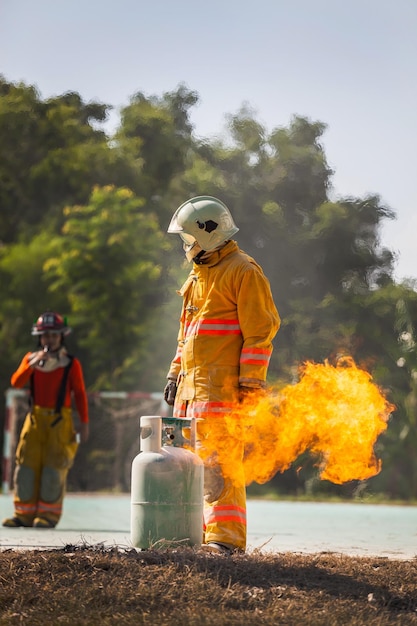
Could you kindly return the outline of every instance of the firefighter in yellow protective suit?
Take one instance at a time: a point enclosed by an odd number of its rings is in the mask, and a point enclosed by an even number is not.
[[[196,418],[196,447],[205,464],[205,488],[203,549],[226,554],[235,550],[244,551],[246,547],[246,488],[243,469],[243,442],[231,434],[225,418],[245,396],[264,388],[272,349],[272,342],[279,328],[280,319],[272,297],[269,283],[259,265],[239,248],[231,238],[238,230],[228,209],[220,200],[210,196],[200,196],[188,200],[176,210],[167,232],[180,234],[188,261],[194,263],[189,276],[179,292],[183,299],[177,350],[167,375],[168,381],[164,391],[166,403],[173,406],[173,416],[177,418]],[[209,440],[214,437],[223,445],[226,440],[235,465],[233,480],[226,473],[220,457],[215,454],[205,455]]]

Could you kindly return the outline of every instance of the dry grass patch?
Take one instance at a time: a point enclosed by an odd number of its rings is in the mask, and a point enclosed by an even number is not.
[[[417,624],[417,561],[395,561],[382,558],[355,558],[327,553],[312,555],[253,553],[228,557],[199,553],[190,549],[136,551],[85,545],[75,546],[69,545],[62,549],[26,551],[3,550],[0,554],[0,625],[27,624],[31,626],[68,624],[72,626],[97,625],[167,625],[214,626],[263,624],[268,625],[324,625],[379,626],[397,624]]]

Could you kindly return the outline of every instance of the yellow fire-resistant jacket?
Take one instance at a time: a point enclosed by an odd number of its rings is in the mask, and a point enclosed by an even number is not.
[[[183,298],[177,351],[170,368],[168,378],[177,380],[178,387],[174,409],[174,417],[184,417],[185,402],[188,404],[187,417],[202,417],[208,414],[224,413],[235,402],[239,385],[251,387],[262,387],[265,381],[272,349],[272,341],[278,330],[280,319],[272,297],[269,283],[259,265],[249,256],[240,250],[236,242],[230,241],[223,248],[213,253],[206,264],[200,265],[195,264],[179,293]]]

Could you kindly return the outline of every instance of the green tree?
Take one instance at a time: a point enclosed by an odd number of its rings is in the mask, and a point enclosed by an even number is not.
[[[349,315],[349,298],[356,294],[365,296],[372,290],[392,281],[393,254],[379,246],[379,233],[383,220],[394,218],[394,213],[382,204],[377,195],[362,199],[349,198],[330,202],[331,174],[321,141],[326,125],[295,116],[288,127],[275,129],[270,133],[256,120],[250,107],[244,106],[235,116],[229,116],[230,141],[196,145],[196,156],[182,178],[184,188],[189,194],[194,186],[201,194],[208,181],[214,195],[218,194],[230,207],[240,229],[237,238],[241,246],[258,260],[270,280],[272,288],[283,322],[276,341],[277,347],[271,363],[271,372],[277,376],[286,371],[290,374],[294,364],[306,359],[322,360],[345,346],[355,326],[355,318]],[[342,306],[346,315],[339,315]]]
[[[295,117],[288,128],[279,128],[269,133],[258,123],[249,107],[244,107],[235,115],[229,117],[230,141],[195,144],[195,153],[175,190],[182,189],[184,198],[195,191],[219,195],[229,206],[241,231],[235,236],[242,247],[259,261],[269,278],[282,319],[282,326],[277,336],[270,369],[270,379],[291,380],[298,364],[306,360],[321,361],[348,354],[373,375],[376,382],[385,388],[389,398],[397,407],[389,434],[382,445],[387,458],[384,467],[391,469],[390,459],[397,453],[394,442],[409,420],[405,404],[413,406],[411,371],[397,366],[402,354],[399,339],[398,303],[403,299],[410,305],[413,293],[395,285],[393,278],[394,254],[380,245],[380,232],[383,222],[396,216],[376,195],[360,198],[330,199],[332,170],[328,167],[321,139],[326,127],[321,123]],[[307,483],[315,470],[311,465],[303,479],[290,480],[298,489]],[[408,455],[408,476],[414,473],[412,456]],[[402,492],[412,490],[409,480]]]
[[[415,494],[417,472],[414,454],[416,439],[416,285],[396,285],[393,279],[394,255],[380,244],[380,229],[385,220],[396,216],[376,194],[363,198],[331,198],[331,172],[322,143],[326,124],[295,116],[288,126],[267,131],[247,104],[228,117],[228,135],[211,141],[194,137],[189,111],[199,102],[198,94],[183,85],[158,97],[136,93],[122,110],[120,125],[112,138],[102,131],[109,106],[97,102],[85,103],[76,92],[43,101],[34,87],[0,80],[0,328],[2,377],[0,383],[8,387],[8,376],[25,349],[33,317],[46,308],[55,308],[68,316],[76,331],[71,339],[83,361],[89,388],[161,389],[165,372],[174,350],[180,303],[175,291],[190,268],[183,260],[180,240],[164,232],[175,209],[190,196],[208,194],[218,196],[229,206],[240,229],[236,237],[241,247],[261,264],[269,279],[282,319],[270,368],[270,380],[289,381],[302,360],[324,361],[347,353],[373,374],[375,381],[384,387],[397,408],[380,448],[384,463],[383,471],[371,484],[388,494]],[[314,470],[306,463],[306,472],[286,477],[295,489],[305,488]]]
[[[0,352],[0,388],[3,390],[9,387],[11,373],[15,370],[23,355],[35,345],[30,336],[31,326],[33,322],[42,311],[50,307],[59,309],[63,303],[55,301],[48,292],[48,284],[43,272],[43,266],[51,253],[51,235],[47,232],[42,232],[27,243],[16,243],[0,248],[0,341],[2,348]]]
[[[51,292],[59,291],[66,294],[74,324],[77,328],[78,344],[85,351],[84,361],[88,363],[88,383],[90,388],[113,389],[135,389],[143,367],[143,346],[148,333],[149,324],[159,304],[161,292],[161,267],[160,260],[163,256],[164,242],[156,216],[143,212],[144,200],[137,197],[128,189],[108,186],[103,188],[94,188],[88,205],[67,207],[64,212],[66,221],[61,235],[54,240],[55,256],[48,260],[45,269],[51,281]]]
[[[196,92],[188,90],[184,85],[179,85],[175,91],[164,93],[162,97],[156,96],[147,97],[141,92],[136,93],[131,99],[129,105],[121,110],[121,124],[114,137],[115,145],[128,155],[130,160],[137,162],[141,170],[141,177],[132,188],[136,193],[140,193],[149,199],[164,196],[173,177],[184,170],[187,153],[192,144],[192,126],[189,120],[189,109],[198,102],[198,96]],[[156,207],[163,211],[163,206],[160,202]],[[169,208],[162,216],[166,218],[168,214]]]
[[[77,93],[70,92],[44,101],[33,86],[9,83],[0,77],[0,238],[5,243],[16,241],[21,236],[34,237],[42,225],[53,226],[57,233],[62,225],[62,208],[67,204],[82,203],[86,202],[94,185],[114,184],[120,186],[128,185],[137,178],[137,169],[119,149],[111,148],[107,136],[99,126],[106,120],[109,106],[95,102],[85,103]]]

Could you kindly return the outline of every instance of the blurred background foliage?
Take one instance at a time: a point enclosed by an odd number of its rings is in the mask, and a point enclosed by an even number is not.
[[[295,380],[298,365],[307,360],[335,362],[342,355],[351,355],[359,366],[367,369],[396,408],[386,434],[378,441],[376,452],[383,462],[383,471],[365,485],[333,486],[317,480],[313,460],[301,458],[302,471],[289,470],[275,477],[267,486],[252,487],[254,494],[267,489],[283,494],[351,494],[367,491],[391,498],[413,499],[417,498],[417,355],[415,336],[417,313],[416,281],[397,284],[392,276],[396,257],[381,244],[380,233],[384,221],[395,219],[395,213],[378,195],[333,199],[332,176],[321,141],[327,125],[295,115],[288,127],[265,129],[247,104],[228,118],[228,134],[210,140],[198,137],[189,119],[190,110],[200,102],[198,94],[183,85],[158,97],[135,93],[121,112],[118,128],[109,136],[104,127],[110,107],[102,103],[84,102],[79,94],[70,92],[44,101],[32,85],[10,83],[0,77],[0,384],[3,394],[10,385],[10,377],[25,352],[32,348],[30,329],[35,317],[48,308],[65,314],[74,330],[68,341],[69,349],[82,360],[88,390],[161,391],[175,347],[181,301],[176,292],[188,272],[179,239],[165,234],[173,211],[189,197],[206,194],[220,197],[229,207],[240,229],[236,237],[240,247],[259,261],[269,279],[282,320],[270,366],[269,382],[284,385]],[[93,437],[89,444],[90,472],[94,473],[94,459],[101,458]]]

